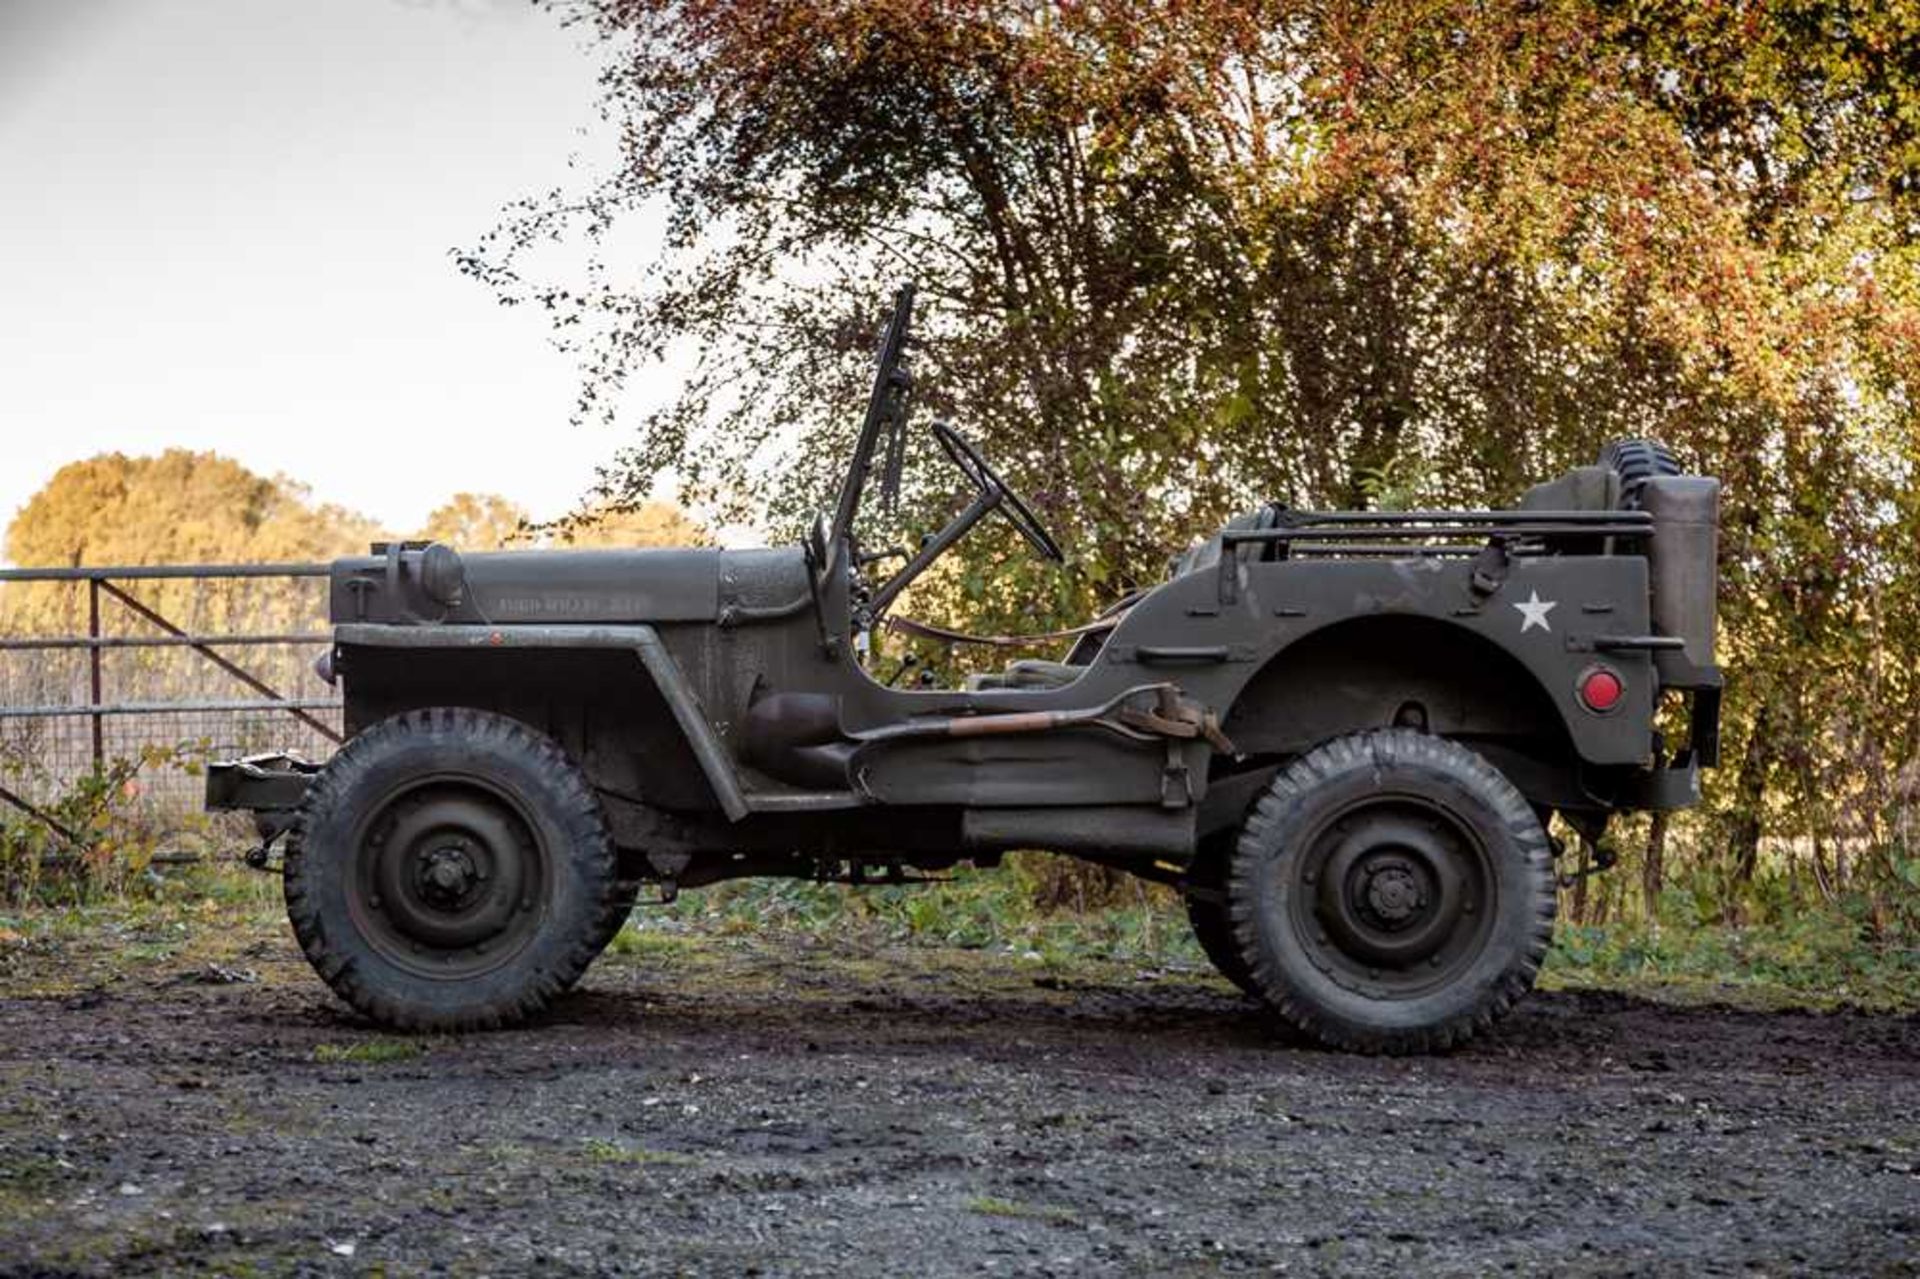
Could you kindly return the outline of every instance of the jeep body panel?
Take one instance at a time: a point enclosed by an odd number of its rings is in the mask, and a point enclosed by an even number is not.
[[[433,623],[340,622],[335,661],[347,691],[349,731],[413,706],[453,703],[498,710],[539,680],[499,664],[506,651],[625,653],[659,701],[642,704],[578,666],[524,713],[579,748],[607,784],[672,809],[716,809],[735,822],[751,813],[884,805],[1038,809],[1089,806],[1183,807],[1205,800],[1216,753],[1206,741],[1133,741],[1084,726],[990,738],[920,737],[867,745],[862,736],[897,723],[1087,708],[1144,686],[1167,684],[1216,714],[1239,753],[1291,754],[1337,730],[1388,722],[1409,704],[1435,730],[1521,751],[1548,749],[1593,770],[1646,770],[1654,761],[1646,728],[1656,690],[1649,650],[1606,650],[1603,660],[1622,678],[1622,701],[1600,714],[1581,705],[1577,682],[1609,642],[1642,638],[1649,629],[1647,560],[1623,555],[1518,558],[1489,592],[1468,560],[1307,558],[1236,563],[1230,592],[1214,564],[1203,564],[1151,590],[1123,616],[1076,680],[1056,688],[904,689],[881,686],[858,664],[847,633],[822,635],[807,592],[805,560],[796,551],[708,552],[658,563],[711,565],[711,623],[481,623],[484,606],[467,602]],[[645,769],[609,769],[594,720],[652,718],[652,740],[631,745],[650,759]],[[419,613],[421,600],[386,601],[386,567],[367,560],[345,570],[367,584],[336,597],[375,618]],[[642,594],[572,573],[556,589],[557,609],[634,609]],[[569,568],[624,572],[656,561],[618,556],[567,557]],[[495,556],[473,556],[467,580],[514,581]],[[680,778],[663,757],[676,748],[692,758],[704,788]],[[821,610],[843,616],[847,584],[827,583]],[[1315,653],[1311,679],[1290,678],[1291,654]],[[1581,794],[1564,783],[1541,798],[1572,804]],[[582,705],[559,716],[568,686]],[[489,660],[507,679],[480,675]]]
[[[330,615],[336,624],[366,623],[519,625],[620,623],[711,622],[721,621],[723,608],[751,611],[775,602],[790,605],[808,589],[804,568],[796,551],[695,548],[502,551],[450,557],[446,582],[431,583],[437,599],[417,572],[409,581],[401,555],[387,553],[337,560],[330,575]]]
[[[1061,662],[1032,662],[949,689],[899,685],[869,667],[870,640],[909,581],[980,521],[999,511],[1045,556],[1059,548],[963,436],[936,422],[934,436],[978,494],[887,582],[867,581],[855,527],[869,478],[895,476],[911,380],[903,366],[912,290],[902,291],[882,344],[873,397],[837,501],[798,545],[784,548],[516,551],[463,555],[441,544],[391,543],[333,565],[329,605],[336,632],[327,673],[342,683],[349,736],[406,711],[443,706],[508,715],[560,742],[607,803],[646,810],[682,844],[706,849],[784,840],[795,851],[880,838],[951,851],[1001,842],[1188,855],[1201,835],[1239,817],[1261,777],[1339,735],[1392,726],[1459,740],[1495,763],[1535,806],[1601,822],[1619,807],[1675,807],[1697,799],[1697,770],[1716,759],[1719,673],[1712,660],[1718,482],[1685,475],[1655,445],[1636,444],[1626,473],[1617,457],[1533,486],[1510,511],[1299,512],[1271,503],[1236,519],[1174,560],[1170,576],[1079,636]],[[1690,735],[1674,750],[1653,731],[1654,713],[1669,690],[1692,700]],[[850,815],[911,808],[909,824]],[[1132,815],[1141,835],[1114,826],[1113,815]],[[243,790],[257,779],[240,772],[222,783]]]

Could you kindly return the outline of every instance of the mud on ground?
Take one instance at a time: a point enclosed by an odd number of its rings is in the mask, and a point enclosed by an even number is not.
[[[1141,971],[1099,962],[1046,971],[1009,953],[828,943],[791,937],[639,937],[537,1026],[488,1036],[396,1040],[352,1018],[312,977],[281,927],[263,918],[129,965],[126,940],[103,934],[15,952],[0,970],[0,1273],[50,1273],[1092,1273],[1915,1273],[1920,1259],[1920,1026],[1913,1017],[1678,1007],[1605,993],[1539,994],[1489,1038],[1445,1058],[1378,1061],[1313,1051],[1275,1037],[1222,983],[1199,971]]]

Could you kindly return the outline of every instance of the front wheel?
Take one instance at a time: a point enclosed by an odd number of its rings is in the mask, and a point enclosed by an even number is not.
[[[1254,808],[1232,854],[1227,893],[1236,946],[1258,993],[1283,1019],[1329,1046],[1361,1052],[1407,1053],[1445,1049],[1488,1027],[1530,989],[1551,939],[1555,900],[1551,853],[1546,833],[1521,793],[1482,757],[1456,742],[1395,728],[1335,739],[1303,755],[1278,775]]]
[[[577,980],[605,942],[627,903],[617,877],[614,851],[597,798],[581,772],[555,742],[516,720],[470,709],[439,708],[399,714],[356,735],[325,767],[308,790],[288,840],[284,886],[290,920],[309,961],[340,997],[376,1021],[401,1029],[464,1030],[504,1025],[537,1011]]]

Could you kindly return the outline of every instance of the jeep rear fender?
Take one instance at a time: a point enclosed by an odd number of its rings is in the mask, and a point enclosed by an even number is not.
[[[1223,727],[1240,751],[1255,755],[1293,755],[1345,733],[1400,724],[1448,737],[1496,743],[1523,750],[1556,767],[1569,767],[1578,753],[1568,716],[1525,664],[1487,636],[1456,623],[1421,615],[1378,615],[1336,622],[1300,636],[1268,660],[1235,697]]]

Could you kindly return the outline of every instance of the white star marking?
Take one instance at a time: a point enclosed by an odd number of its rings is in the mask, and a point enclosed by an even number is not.
[[[1522,635],[1537,625],[1543,631],[1551,632],[1551,626],[1546,615],[1557,606],[1557,601],[1542,601],[1536,591],[1530,591],[1529,601],[1514,603],[1510,605],[1521,613],[1523,621],[1521,631]]]

